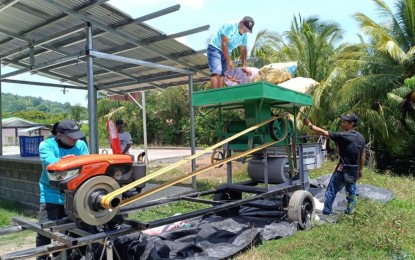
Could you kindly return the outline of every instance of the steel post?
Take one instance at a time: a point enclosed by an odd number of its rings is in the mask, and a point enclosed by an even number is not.
[[[93,49],[92,38],[92,32],[91,23],[87,22],[86,25],[86,38],[87,46],[86,44],[87,62],[87,73],[88,79],[87,77],[88,87],[88,108],[89,120],[88,118],[89,126],[89,144],[90,142],[89,148],[91,154],[98,154],[99,152],[98,139],[97,141],[98,135],[98,122],[96,113],[97,101],[97,92],[94,86],[93,67],[93,59],[89,52]]]
[[[193,90],[193,75],[189,75],[189,94],[190,114],[190,122],[191,130],[190,135],[191,133],[191,154],[194,155],[195,153],[195,132],[194,113],[194,109],[192,100]],[[196,176],[192,176],[192,188],[196,190],[197,187],[196,182]],[[196,159],[192,159],[192,171],[196,171]]]
[[[146,106],[145,91],[142,91],[142,108],[143,126],[143,137],[144,147],[144,151],[146,155],[144,158],[145,163],[148,164],[149,160],[148,157],[148,153],[147,134],[147,127],[146,110]]]

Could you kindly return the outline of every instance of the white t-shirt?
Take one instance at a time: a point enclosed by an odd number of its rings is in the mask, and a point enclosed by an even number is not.
[[[124,132],[122,133],[118,133],[118,136],[120,140],[121,147],[122,153],[128,144],[132,144],[132,140],[131,136],[129,132]]]

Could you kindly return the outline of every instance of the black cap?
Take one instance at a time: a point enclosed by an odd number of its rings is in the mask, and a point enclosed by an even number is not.
[[[116,126],[124,124],[123,120],[121,119],[120,119],[116,121]]]
[[[341,119],[347,121],[354,123],[357,123],[358,119],[358,117],[352,112],[350,112],[346,114],[340,116]]]
[[[254,22],[253,18],[249,16],[245,16],[242,20],[243,23],[245,28],[251,33],[252,33],[252,29],[255,23]]]
[[[54,135],[58,134],[57,133],[57,131],[56,130],[59,123],[60,122],[55,122],[57,123],[54,123],[50,132]]]
[[[62,120],[64,121],[60,121],[56,129],[56,132],[59,133],[66,135],[73,139],[79,139],[85,137],[85,135],[80,129],[80,128],[76,122],[72,120]]]

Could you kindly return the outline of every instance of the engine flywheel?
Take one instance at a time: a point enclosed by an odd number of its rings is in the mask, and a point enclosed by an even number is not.
[[[74,215],[83,222],[90,225],[101,225],[106,223],[113,219],[118,212],[120,208],[110,209],[106,209],[101,207],[99,202],[99,198],[111,192],[120,188],[120,185],[112,178],[108,176],[98,176],[90,179],[84,182],[75,193],[73,205],[74,209]],[[117,198],[121,199],[121,194]]]

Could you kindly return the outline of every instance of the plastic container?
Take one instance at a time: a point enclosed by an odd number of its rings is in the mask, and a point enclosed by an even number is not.
[[[19,136],[20,154],[22,157],[39,156],[39,146],[40,144],[43,140],[43,136]]]

